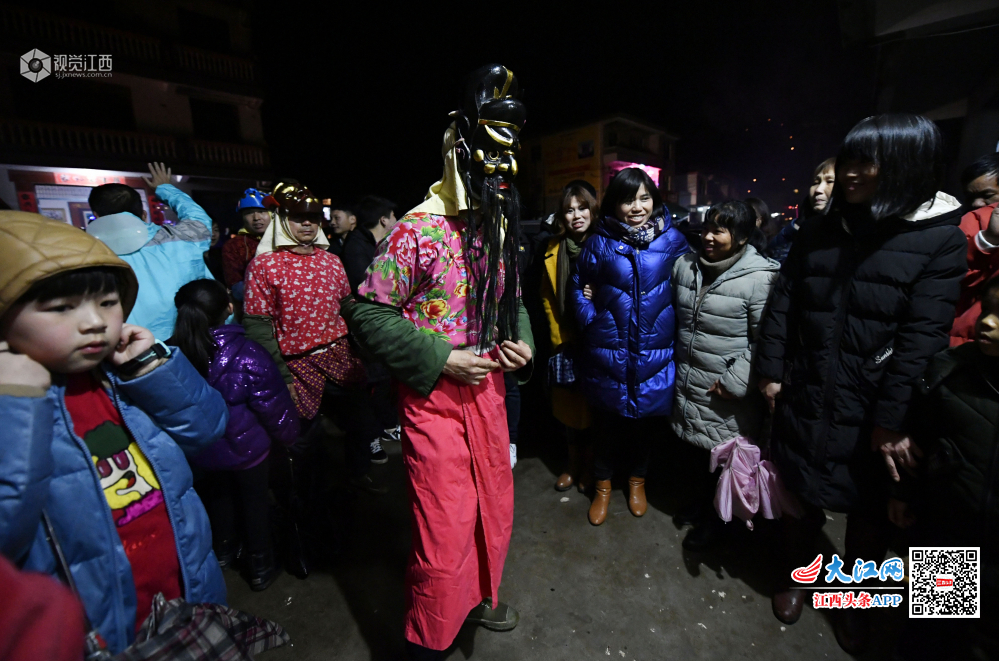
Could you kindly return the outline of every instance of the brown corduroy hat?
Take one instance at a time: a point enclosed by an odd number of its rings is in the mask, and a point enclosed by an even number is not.
[[[95,267],[111,267],[124,269],[126,273],[127,291],[119,292],[126,319],[134,305],[138,290],[138,283],[131,267],[104,244],[74,226],[33,213],[17,211],[0,211],[0,318],[35,283],[51,276],[82,268]]]

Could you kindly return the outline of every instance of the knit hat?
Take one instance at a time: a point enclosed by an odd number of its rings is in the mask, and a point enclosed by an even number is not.
[[[129,265],[118,257],[105,244],[72,225],[32,213],[17,211],[0,211],[0,252],[3,256],[0,266],[0,317],[34,284],[48,277],[77,269],[95,267],[114,267],[126,270],[126,291],[119,292],[126,319],[134,304],[138,290],[138,282]]]

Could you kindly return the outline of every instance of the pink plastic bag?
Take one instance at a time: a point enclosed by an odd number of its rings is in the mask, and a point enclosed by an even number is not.
[[[744,521],[749,529],[753,529],[753,518],[758,511],[767,519],[779,518],[785,513],[791,516],[800,516],[800,509],[792,495],[784,489],[774,465],[770,461],[760,459],[760,448],[752,443],[750,439],[740,436],[725,442],[712,449],[709,471],[714,472],[720,464],[722,468],[714,501],[715,510],[724,522],[730,522],[734,516]]]

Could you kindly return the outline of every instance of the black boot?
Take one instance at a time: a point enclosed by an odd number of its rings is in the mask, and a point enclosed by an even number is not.
[[[272,551],[264,553],[255,553],[249,554],[248,563],[248,577],[251,590],[256,591],[262,591],[268,588],[278,576],[278,568],[274,560]]]
[[[235,540],[228,539],[218,542],[215,551],[216,556],[220,566],[224,570],[233,566],[235,562],[240,556],[242,552],[242,545]]]
[[[694,527],[689,531],[682,542],[682,547],[688,551],[697,552],[704,551],[716,545],[723,535],[724,529],[724,522],[715,517],[697,522]]]
[[[703,516],[703,507],[701,503],[694,501],[684,505],[673,515],[672,520],[674,524],[678,529],[688,525],[695,525]]]
[[[871,629],[870,624],[870,612],[861,610],[845,609],[842,611],[834,614],[833,626],[836,639],[841,648],[849,654],[858,655],[866,651],[869,646]]]

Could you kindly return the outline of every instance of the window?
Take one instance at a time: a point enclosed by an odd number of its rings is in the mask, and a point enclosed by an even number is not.
[[[54,84],[36,84],[17,76],[12,87],[16,117],[25,120],[92,128],[120,130],[135,130],[135,121],[130,88],[124,86],[84,79],[68,78],[46,81]]]
[[[240,142],[239,120],[236,106],[229,104],[204,100],[190,97],[190,104],[195,137],[207,140],[225,142]]]
[[[229,25],[225,20],[181,8],[177,8],[178,15],[179,33],[183,41],[189,45],[208,50],[227,52],[231,50],[231,43]]]

